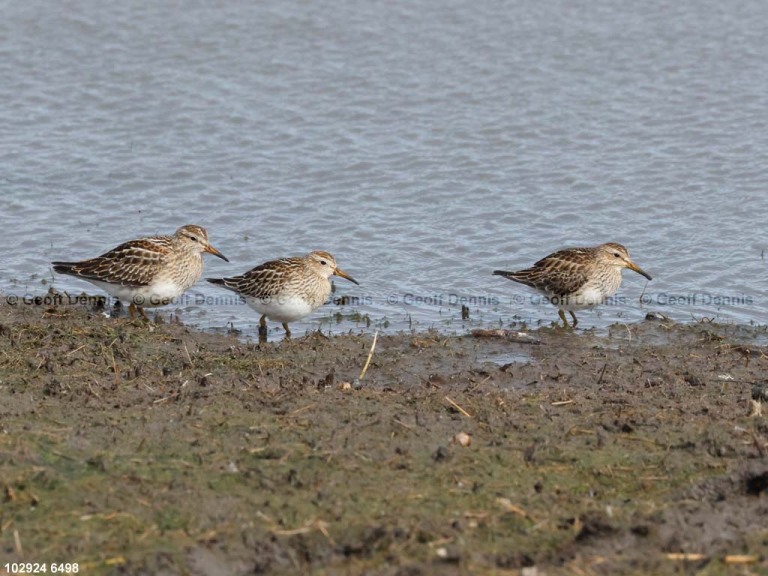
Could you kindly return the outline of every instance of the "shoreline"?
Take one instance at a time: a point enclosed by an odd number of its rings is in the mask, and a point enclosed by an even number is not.
[[[608,327],[606,336],[548,328],[500,337],[447,336],[439,333],[380,334],[360,389],[354,385],[370,353],[373,334],[324,336],[315,332],[286,342],[258,344],[172,322],[150,325],[100,315],[80,306],[11,306],[0,302],[0,386],[2,429],[0,472],[5,496],[1,540],[6,561],[78,562],[91,573],[236,574],[242,573],[405,574],[519,573],[569,574],[580,571],[602,574],[679,573],[684,564],[726,574],[737,565],[758,571],[767,569],[765,503],[768,496],[768,426],[762,405],[768,401],[766,327],[654,321]]]
[[[339,334],[379,332],[394,335],[432,331],[436,330],[445,335],[464,335],[474,330],[501,328],[532,331],[550,328],[559,323],[556,309],[543,296],[533,293],[511,293],[503,297],[497,294],[473,297],[493,306],[465,306],[458,293],[433,291],[428,296],[419,296],[409,293],[382,295],[331,295],[331,300],[308,318],[295,322],[299,333],[307,335],[318,329],[331,330]],[[643,293],[638,299],[621,294],[610,297],[605,305],[584,312],[578,330],[604,336],[612,326],[622,324],[640,324],[649,317],[685,325],[701,322],[737,326],[761,326],[757,319],[761,314],[753,317],[737,306],[751,306],[755,301],[751,294],[721,295],[701,291],[688,293]],[[146,310],[151,315],[159,314],[160,322],[170,318],[201,330],[218,332],[234,324],[235,329],[246,336],[257,336],[259,316],[237,294],[211,294],[190,290],[171,304]],[[45,293],[26,290],[0,292],[0,297],[7,304],[23,306],[84,306],[99,307],[112,304],[112,298],[97,292],[57,290],[55,283],[43,282]],[[267,322],[276,339],[282,337],[279,323]],[[536,305],[536,312],[520,310],[519,304]],[[716,304],[718,310],[706,310]]]

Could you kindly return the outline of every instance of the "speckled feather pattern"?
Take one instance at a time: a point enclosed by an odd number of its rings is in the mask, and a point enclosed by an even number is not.
[[[266,262],[239,276],[217,279],[207,279],[213,283],[223,286],[247,298],[280,300],[278,299],[295,296],[305,300],[312,309],[320,307],[329,298],[331,286],[327,276],[321,273],[314,262],[321,259],[327,262],[333,270],[336,266],[335,259],[328,252],[316,251],[306,256],[282,258]]]
[[[202,252],[209,251],[226,260],[219,252],[210,246],[206,229],[196,225],[187,225],[180,228],[171,236],[166,235],[136,239],[121,244],[115,248],[95,258],[76,262],[53,262],[53,267],[56,272],[81,278],[100,286],[118,298],[130,300],[133,295],[148,304],[153,295],[153,287],[162,287],[158,293],[159,303],[181,294],[197,282],[201,276],[203,267]]]
[[[652,278],[633,263],[625,246],[614,243],[607,243],[594,247],[568,248],[553,253],[535,263],[531,268],[512,272],[498,270],[493,273],[529,286],[548,296],[559,309],[572,311],[595,306],[617,292],[622,282],[622,268],[629,268],[650,279]]]
[[[588,285],[595,285],[607,296],[615,293],[621,285],[621,270],[600,258],[607,247],[629,257],[626,248],[618,244],[610,243],[596,247],[583,247],[563,249],[547,256],[537,262],[530,268],[514,272],[505,273],[504,277],[529,286],[549,295],[561,297],[575,294]]]

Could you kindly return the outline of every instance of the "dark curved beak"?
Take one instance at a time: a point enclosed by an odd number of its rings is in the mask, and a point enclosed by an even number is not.
[[[628,261],[626,264],[626,267],[636,272],[645,277],[649,280],[652,280],[652,277],[644,271],[632,261]]]
[[[339,268],[337,267],[334,272],[334,275],[339,276],[348,280],[356,284],[356,285],[360,285],[359,284],[356,280]]]
[[[229,260],[218,250],[211,245],[209,243],[204,250],[206,252],[214,255],[222,259],[227,262],[229,262]]]

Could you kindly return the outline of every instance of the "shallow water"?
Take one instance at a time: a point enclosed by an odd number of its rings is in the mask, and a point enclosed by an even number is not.
[[[764,33],[768,4],[759,1],[545,2],[363,2],[155,3],[137,0],[116,5],[84,0],[52,10],[46,2],[7,3],[0,26],[0,106],[2,186],[0,290],[7,294],[42,294],[51,278],[50,260],[92,257],[131,237],[170,232],[190,221],[206,226],[213,242],[233,263],[207,258],[206,276],[235,275],[269,258],[328,249],[362,287],[337,279],[337,294],[360,297],[356,305],[328,306],[293,328],[297,334],[321,324],[334,330],[436,328],[450,332],[520,320],[549,323],[557,313],[526,288],[491,275],[491,270],[522,268],[561,246],[622,242],[654,281],[626,271],[619,302],[579,316],[584,327],[637,321],[653,310],[684,322],[707,316],[736,323],[768,323],[766,298],[765,173],[768,45]],[[255,329],[258,315],[202,282],[182,305],[184,320],[215,328]],[[80,291],[91,286],[72,278],[56,277],[59,290]],[[461,321],[461,302],[468,302],[471,321]]]

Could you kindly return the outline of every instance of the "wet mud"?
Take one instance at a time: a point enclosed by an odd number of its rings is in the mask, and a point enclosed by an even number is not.
[[[231,335],[205,333],[172,320],[153,324],[106,316],[85,306],[0,306],[0,558],[5,562],[77,562],[85,574],[347,574],[351,575],[488,574],[768,574],[768,361],[765,328],[702,323],[681,325],[660,319],[612,327],[607,335],[542,328],[530,332],[496,331],[449,337],[436,333],[379,336],[363,380],[358,379],[372,348],[373,334],[327,337],[319,333],[282,342],[250,343]]]

